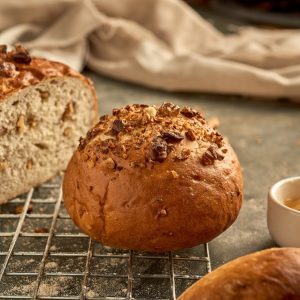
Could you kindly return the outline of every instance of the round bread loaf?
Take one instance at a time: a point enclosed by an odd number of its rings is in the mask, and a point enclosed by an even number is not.
[[[185,291],[177,300],[199,300],[203,299],[208,300],[254,300],[295,300],[300,299],[300,248],[273,248],[238,258],[220,267],[197,282]]]
[[[190,247],[209,241],[227,229],[235,220],[241,207],[243,186],[240,166],[234,151],[218,132],[210,127],[199,112],[187,107],[181,108],[171,103],[165,103],[159,107],[143,105],[129,105],[121,109],[114,109],[112,116],[102,116],[98,122],[81,141],[69,164],[64,177],[63,190],[66,209],[74,221],[86,234],[108,246],[158,252]]]

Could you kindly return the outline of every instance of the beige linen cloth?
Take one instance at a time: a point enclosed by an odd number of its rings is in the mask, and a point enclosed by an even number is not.
[[[30,49],[33,54],[64,62],[80,71],[86,64],[92,70],[116,78],[160,89],[174,91],[196,91],[257,96],[271,99],[285,97],[300,102],[300,30],[274,30],[245,29],[233,35],[225,36],[203,19],[187,5],[179,0],[14,0],[0,1],[0,43],[12,44],[17,41],[21,41]]]

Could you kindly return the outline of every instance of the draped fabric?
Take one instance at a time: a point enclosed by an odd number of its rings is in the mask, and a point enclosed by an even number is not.
[[[32,54],[63,62],[80,71],[86,65],[94,71],[115,78],[159,89],[173,91],[194,91],[246,95],[272,99],[289,98],[300,102],[300,30],[269,30],[246,28],[235,34],[225,35],[220,32],[187,5],[179,0],[53,0],[49,1],[33,0],[0,1],[0,43],[12,45],[19,40],[29,48]]]

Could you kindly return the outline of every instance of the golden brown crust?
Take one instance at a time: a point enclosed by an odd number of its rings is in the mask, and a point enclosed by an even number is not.
[[[159,107],[143,105],[134,105],[113,111],[113,116],[103,116],[81,141],[78,149],[70,162],[65,175],[63,188],[66,208],[76,224],[93,238],[109,246],[152,251],[164,251],[190,247],[209,241],[228,228],[236,219],[241,205],[243,184],[239,163],[231,147],[225,142],[220,134],[210,127],[199,113],[189,108],[182,109],[170,103],[166,103]]]
[[[31,57],[27,49],[26,49],[20,45],[16,45],[14,50],[7,52],[7,47],[4,45],[0,45],[0,102],[4,100],[7,95],[25,87],[37,84],[44,80],[51,78],[68,76],[80,78],[90,89],[93,93],[95,98],[94,107],[96,113],[98,110],[98,105],[95,90],[90,80],[70,68],[62,63],[50,61],[42,58]]]
[[[222,266],[207,275],[192,286],[181,295],[177,300],[211,300],[233,300],[237,299],[242,300],[250,300],[254,299],[261,300],[277,300],[300,299],[300,248],[273,248],[241,257]]]

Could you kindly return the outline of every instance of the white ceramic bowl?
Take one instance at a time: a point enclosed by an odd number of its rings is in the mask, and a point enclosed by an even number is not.
[[[279,245],[285,247],[300,247],[300,211],[290,208],[284,205],[283,201],[288,198],[296,199],[300,199],[300,177],[292,177],[290,178],[284,179],[278,182],[271,187],[268,197],[267,220],[269,231],[274,241]]]

